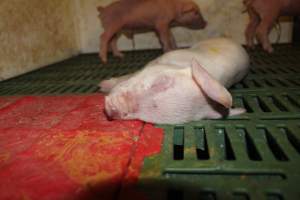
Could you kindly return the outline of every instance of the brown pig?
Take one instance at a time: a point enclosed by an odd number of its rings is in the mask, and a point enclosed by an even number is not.
[[[246,29],[245,33],[247,45],[248,47],[253,48],[254,46],[254,39],[256,35],[258,42],[261,43],[264,50],[270,53],[273,52],[273,49],[268,38],[268,36],[274,24],[279,16],[300,16],[300,0],[243,0],[250,18],[250,21]]]
[[[121,58],[124,55],[117,49],[117,40],[119,35],[125,32],[127,36],[131,36],[137,32],[155,31],[159,38],[165,52],[176,48],[175,40],[170,30],[170,27],[181,26],[193,29],[200,29],[205,28],[206,22],[203,18],[199,8],[192,0],[121,0],[112,3],[106,7],[99,6],[98,10],[100,13],[99,17],[100,17],[104,31],[100,38],[100,49],[99,56],[103,62],[107,62],[107,52],[110,45],[114,55]]]

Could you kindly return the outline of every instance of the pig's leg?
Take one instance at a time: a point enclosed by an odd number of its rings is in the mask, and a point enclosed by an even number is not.
[[[109,43],[116,33],[119,32],[120,28],[121,27],[112,27],[104,32],[100,37],[100,48],[99,57],[101,58],[102,62],[106,63],[107,62],[107,58],[108,46]]]
[[[158,25],[157,23],[156,29],[157,33],[159,36],[160,41],[163,47],[163,51],[166,52],[172,50],[171,39],[170,41],[171,37],[170,34],[171,36],[170,30],[168,24],[170,23],[159,23]]]
[[[209,110],[205,118],[210,119],[217,119],[222,118],[228,116],[232,116],[239,115],[247,112],[246,111],[244,108],[233,108],[227,109],[223,108],[222,110]]]
[[[112,39],[110,44],[111,44],[112,51],[114,56],[116,57],[123,58],[124,56],[124,54],[119,51],[117,45],[117,41],[119,37],[119,35],[115,35]]]
[[[275,10],[275,9],[267,13],[265,12],[263,13],[258,11],[261,18],[261,22],[258,27],[256,32],[258,40],[259,40],[263,47],[263,49],[270,53],[274,52],[273,51],[273,49],[270,43],[268,36],[273,25],[279,15],[279,10]]]
[[[250,8],[248,9],[249,19],[249,23],[246,29],[245,33],[247,45],[249,48],[253,48],[254,46],[254,41],[256,30],[257,27],[260,21],[259,16],[252,8]]]
[[[172,33],[171,31],[170,34],[171,48],[174,49],[172,50],[177,49],[176,41],[173,34]]]

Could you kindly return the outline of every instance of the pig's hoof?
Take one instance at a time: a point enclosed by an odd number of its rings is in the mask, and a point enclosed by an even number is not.
[[[274,52],[273,48],[271,47],[267,49],[267,52],[271,54],[272,53]]]
[[[273,53],[274,50],[273,50],[272,46],[268,45],[264,46],[263,47],[263,48],[266,52],[271,53]]]
[[[101,57],[101,59],[102,63],[106,64],[107,62],[107,58],[105,58]]]
[[[107,63],[107,57],[103,55],[100,53],[98,54],[100,55],[98,55],[102,62],[103,63]]]
[[[114,56],[121,59],[124,58],[124,54],[122,53],[115,53]]]

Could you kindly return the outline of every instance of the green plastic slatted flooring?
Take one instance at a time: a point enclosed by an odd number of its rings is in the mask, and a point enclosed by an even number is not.
[[[241,115],[219,120],[204,120],[176,126],[159,126],[165,129],[165,137],[162,153],[146,159],[141,175],[139,187],[153,199],[172,199],[185,200],[214,199],[218,200],[227,199],[242,199],[246,200],[267,199],[273,200],[290,199],[300,199],[300,192],[299,188],[300,180],[300,47],[288,45],[276,45],[274,54],[269,55],[259,50],[249,52],[251,56],[251,70],[249,74],[242,82],[235,85],[230,89],[234,99],[234,106],[245,107],[248,113]],[[96,55],[82,55],[4,82],[0,83],[0,95],[4,96],[13,95],[59,95],[92,93],[98,90],[97,84],[102,80],[113,76],[117,76],[132,72],[142,67],[145,63],[161,54],[160,50],[150,50],[146,51],[127,52],[125,59],[120,60],[109,57],[109,64],[102,65]]]

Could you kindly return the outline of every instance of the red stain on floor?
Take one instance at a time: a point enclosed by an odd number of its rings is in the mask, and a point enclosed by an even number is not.
[[[160,152],[163,135],[162,130],[140,121],[108,121],[103,113],[104,99],[102,95],[91,95],[87,96],[28,97],[19,98],[13,97],[0,98],[0,200],[7,200],[28,199],[35,200],[84,199],[89,198],[116,199],[122,183],[135,183],[138,179],[139,173],[142,167],[144,158]]]

